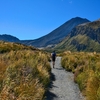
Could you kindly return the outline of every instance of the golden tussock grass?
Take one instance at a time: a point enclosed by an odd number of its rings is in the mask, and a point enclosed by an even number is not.
[[[42,100],[44,99],[44,95],[46,91],[46,89],[50,81],[50,72],[51,70],[50,65],[48,61],[48,56],[45,52],[36,50],[35,51],[29,50],[19,50],[15,51],[11,50],[10,52],[1,54],[0,59],[0,100]]]
[[[100,98],[100,54],[95,52],[91,53],[85,52],[77,52],[69,53],[65,52],[67,53],[61,54],[63,55],[62,58],[62,66],[68,71],[72,71],[74,73],[74,77],[75,83],[76,81],[79,85],[80,89],[84,95],[85,95],[87,100],[99,100]]]

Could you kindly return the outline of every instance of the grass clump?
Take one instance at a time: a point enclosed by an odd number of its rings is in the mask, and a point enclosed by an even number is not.
[[[83,94],[84,95],[86,96],[86,100],[99,100],[100,98],[100,56],[99,52],[98,54],[94,52],[95,53],[81,52],[74,52],[72,53],[64,52],[64,54],[62,54],[62,66],[68,71],[72,71],[74,74],[74,81],[78,83],[79,85],[79,87]]]
[[[51,70],[50,65],[48,61],[48,56],[45,52],[37,50],[30,50],[23,49],[19,50],[11,50],[8,52],[4,53],[4,52],[0,54],[0,100],[44,100],[45,96],[45,93],[48,85],[50,81],[50,72]]]
[[[4,53],[9,52],[13,50],[13,51],[22,50],[37,50],[37,49],[31,46],[27,46],[19,43],[15,43],[11,42],[10,44],[10,42],[0,41],[0,53]]]

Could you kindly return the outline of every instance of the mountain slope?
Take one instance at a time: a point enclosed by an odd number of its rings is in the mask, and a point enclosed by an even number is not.
[[[65,39],[54,48],[56,49],[63,50],[64,52],[64,50],[79,51],[91,51],[91,52],[95,51],[100,52],[100,21],[98,20],[96,21],[84,24],[79,25],[73,29],[70,33],[66,38],[67,39]]]
[[[25,40],[20,42],[28,45],[32,45],[36,47],[45,47],[49,45],[50,46],[51,44],[51,46],[56,44],[60,42],[62,40],[67,36],[69,32],[71,32],[72,29],[76,26],[83,23],[90,22],[89,20],[77,17],[75,18],[73,18],[68,21],[59,27],[48,34],[40,38],[33,40]]]
[[[21,41],[17,38],[13,36],[5,34],[1,35],[0,36],[0,40],[11,42],[18,42]]]

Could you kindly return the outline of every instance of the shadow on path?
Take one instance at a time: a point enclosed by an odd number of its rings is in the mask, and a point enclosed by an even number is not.
[[[52,62],[51,64],[52,72],[51,70],[51,75],[50,79],[51,77],[51,82],[50,82],[48,90],[45,95],[46,96],[45,100],[84,100],[84,98],[81,93],[77,84],[75,84],[74,79],[74,75],[72,73],[68,72],[63,68],[62,69],[61,62],[61,57],[57,57],[55,65],[55,68],[52,67]]]
[[[51,88],[56,87],[53,85],[53,81],[55,81],[55,76],[52,72],[51,74],[51,81],[49,85],[48,90],[45,95],[46,95],[46,99],[44,100],[53,100],[54,97],[58,97],[56,95],[49,91]],[[58,88],[57,86],[56,88]]]

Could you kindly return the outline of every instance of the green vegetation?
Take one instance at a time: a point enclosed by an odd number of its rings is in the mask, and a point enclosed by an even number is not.
[[[61,62],[63,67],[68,71],[72,71],[74,73],[74,77],[75,83],[76,81],[79,85],[80,89],[85,96],[86,96],[86,100],[100,100],[100,54],[95,52],[93,53],[81,52],[77,52],[71,53],[69,50],[68,52],[64,52],[62,55],[62,62]]]
[[[81,51],[88,52],[92,52],[97,51],[95,52],[100,52],[100,43],[92,39],[86,35],[84,34],[85,35],[79,34],[77,35],[72,37],[68,37],[63,41],[57,45],[54,49],[60,52],[64,51],[69,50],[73,52]]]
[[[12,50],[14,51],[21,50],[37,50],[37,49],[31,46],[27,46],[19,43],[15,43],[11,42],[0,41],[0,53],[3,53],[8,52]]]
[[[100,21],[93,21],[95,22],[86,23],[88,24],[83,24],[79,25],[72,29],[72,30],[65,39],[60,42],[54,49],[60,52],[69,50],[73,52],[82,52],[80,51],[88,52],[92,52],[97,51],[95,52],[100,52]]]
[[[48,61],[48,54],[42,51],[36,49],[32,47],[25,46],[20,44],[9,43],[5,42],[0,42],[0,77],[0,100],[44,100],[45,96],[45,93],[48,85],[50,81],[50,72],[51,70],[50,65]]]

